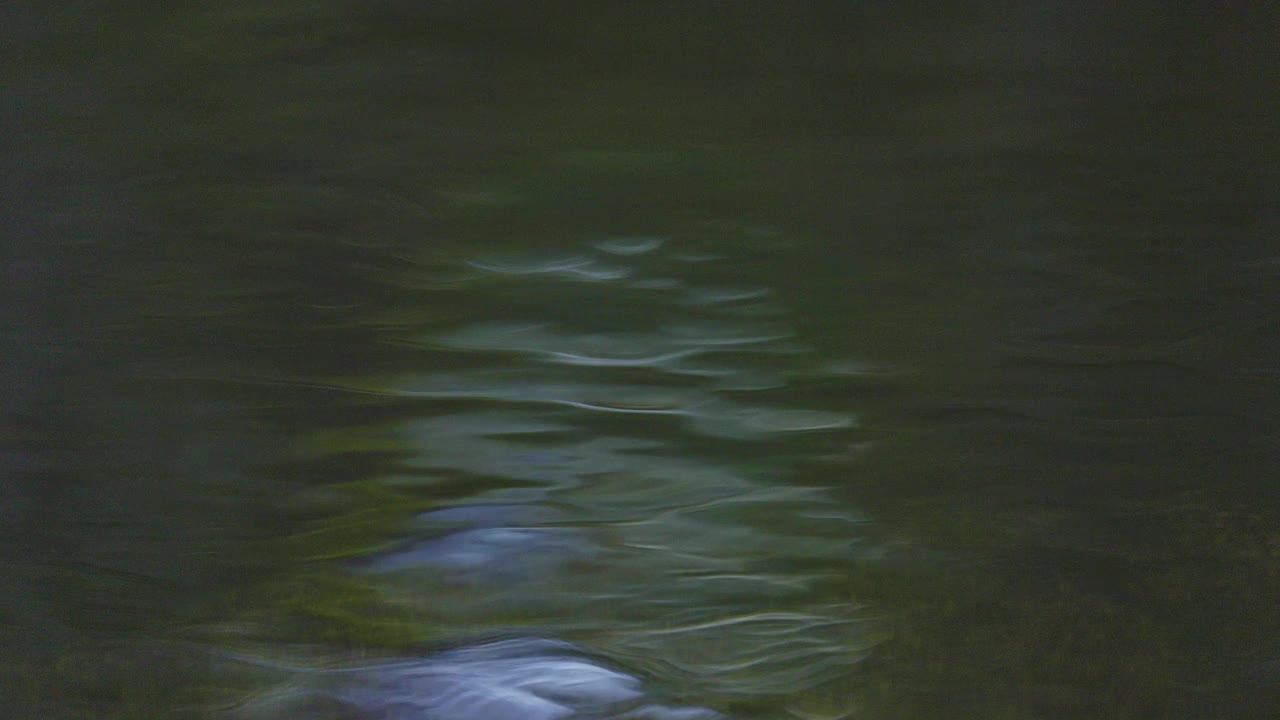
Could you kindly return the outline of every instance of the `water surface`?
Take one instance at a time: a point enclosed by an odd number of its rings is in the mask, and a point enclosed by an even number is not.
[[[4,24],[7,82],[0,378],[0,688],[21,717],[590,718],[1265,718],[1280,708],[1276,487],[1277,184],[1274,8],[1034,3],[935,8],[836,2],[584,4],[543,12],[492,3],[245,4],[132,13],[88,3],[12,9]]]

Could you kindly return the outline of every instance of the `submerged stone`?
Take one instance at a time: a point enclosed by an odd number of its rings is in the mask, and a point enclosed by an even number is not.
[[[416,661],[404,661],[342,671],[324,671],[305,678],[306,669],[299,669],[300,678],[274,694],[271,703],[247,703],[232,713],[235,720],[264,720],[269,717],[288,717],[303,720],[527,720],[726,720],[719,713],[703,708],[672,706],[651,701],[639,678],[596,662],[568,643],[537,637],[519,637],[455,649]]]
[[[413,542],[405,547],[375,557],[362,564],[359,569],[369,573],[385,573],[434,568],[451,572],[459,579],[477,582],[517,582],[541,579],[552,573],[563,563],[573,558],[592,554],[593,547],[578,530],[563,528],[511,527],[476,527],[451,533],[441,537]]]

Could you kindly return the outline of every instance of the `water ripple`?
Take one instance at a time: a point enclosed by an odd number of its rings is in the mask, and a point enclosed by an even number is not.
[[[658,249],[666,242],[667,238],[651,236],[635,236],[633,237],[619,237],[606,239],[595,244],[596,249],[610,254],[624,256],[633,256],[648,253]]]
[[[822,606],[803,611],[757,612],[712,617],[692,623],[617,633],[609,639],[609,650],[647,665],[656,664],[673,668],[683,677],[692,678],[710,694],[729,694],[787,695],[815,688],[847,674],[850,668],[864,659],[867,650],[877,642],[877,635],[870,631],[869,621],[843,606]]]
[[[524,321],[471,318],[450,332],[435,332],[421,340],[466,364],[483,351],[485,368],[400,377],[365,391],[426,401],[449,400],[451,413],[404,423],[400,435],[416,455],[403,461],[404,470],[483,480],[470,495],[408,523],[401,544],[356,564],[444,627],[500,628],[513,611],[629,666],[715,701],[736,702],[747,696],[788,699],[847,678],[879,636],[857,604],[831,601],[850,565],[867,553],[859,540],[865,520],[820,488],[788,483],[761,462],[758,441],[848,430],[857,422],[852,413],[750,402],[749,391],[784,389],[792,378],[855,377],[870,370],[856,362],[799,367],[814,349],[798,341],[772,288],[741,283],[711,264],[722,257],[683,247],[673,237],[605,237],[591,249],[622,265],[601,264],[592,253],[572,253],[476,259],[466,268],[503,285],[504,297],[528,297]],[[447,653],[426,676],[441,699],[427,717],[451,719],[469,708],[470,717],[564,720],[722,718],[711,711],[641,702],[636,678],[546,649],[474,663]],[[594,281],[573,291],[546,292],[547,281]]]

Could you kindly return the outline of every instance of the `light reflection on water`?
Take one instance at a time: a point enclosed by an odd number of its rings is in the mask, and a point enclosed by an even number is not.
[[[531,679],[525,703],[458,716],[691,718],[708,702],[735,712],[769,663],[787,677],[789,658],[820,657],[800,688],[852,670],[871,633],[838,576],[854,560],[878,567],[916,562],[917,545],[876,543],[853,503],[871,506],[882,531],[991,558],[998,569],[947,595],[932,627],[902,635],[870,674],[888,710],[855,710],[827,685],[785,701],[796,717],[1254,717],[1257,705],[1276,707],[1275,457],[1277,377],[1273,123],[1273,11],[1187,12],[1170,3],[994,6],[980,13],[828,1],[724,24],[715,3],[593,4],[562,13],[492,12],[482,3],[281,4],[263,15],[233,2],[210,11],[19,10],[0,33],[13,48],[14,152],[4,159],[12,246],[4,254],[0,510],[8,591],[0,595],[3,681],[27,687],[25,652],[62,654],[82,636],[162,628],[187,599],[241,591],[240,545],[302,525],[305,576],[325,557],[348,584],[380,583],[494,663],[441,655],[436,669],[475,680],[452,686],[471,701]],[[651,692],[689,687],[684,708],[576,706],[591,700],[545,678],[553,667]],[[247,630],[267,638],[403,649],[399,634],[366,631],[359,602],[335,638],[324,624]],[[407,714],[408,676],[368,676],[361,713],[310,712],[322,718]],[[115,716],[59,710],[110,693],[53,681],[31,701],[34,716]],[[327,610],[285,581],[286,621]],[[477,331],[503,321],[538,330],[499,339]],[[881,383],[886,369],[862,362],[864,350],[909,369]],[[271,462],[297,433],[311,455]],[[471,632],[544,636],[484,646]],[[974,676],[1006,683],[972,693]],[[345,537],[347,521],[378,537]]]
[[[440,720],[566,720],[588,717],[608,717],[623,720],[724,720],[725,716],[706,707],[675,707],[648,700],[638,677],[595,663],[570,643],[525,635],[451,650],[424,661],[409,661],[326,673],[324,691],[317,694],[315,678],[294,679],[269,694],[259,696],[234,711],[237,718],[277,718],[302,712],[305,717],[387,717]],[[318,700],[300,707],[295,700],[301,696],[313,696]]]
[[[554,305],[523,304],[519,321],[485,317],[464,318],[460,328],[420,340],[446,354],[490,352],[494,358],[476,369],[393,378],[375,392],[431,403],[449,401],[453,411],[406,423],[398,430],[415,456],[402,461],[406,471],[487,478],[491,488],[424,515],[398,545],[354,564],[355,568],[416,603],[436,622],[450,627],[501,630],[503,617],[518,607],[522,622],[644,671],[693,697],[732,703],[744,694],[782,699],[848,677],[878,636],[856,599],[831,595],[856,554],[863,518],[821,489],[792,481],[784,457],[790,437],[815,433],[838,434],[853,426],[853,408],[815,409],[752,401],[748,383],[726,391],[724,376],[768,373],[756,392],[777,393],[794,377],[817,373],[785,319],[766,322],[736,316],[733,306],[773,294],[768,288],[703,286],[681,280],[682,295],[652,297],[651,327],[579,327]],[[489,274],[471,282],[503,281],[512,296],[524,285],[553,282],[603,281],[593,299],[602,318],[624,297],[609,281],[638,276],[627,268],[603,278],[590,256],[572,253],[464,262]],[[677,279],[685,262],[655,237],[597,240],[596,247],[620,262],[643,256],[646,269]],[[475,407],[457,413],[459,401]],[[707,448],[699,436],[718,441]]]

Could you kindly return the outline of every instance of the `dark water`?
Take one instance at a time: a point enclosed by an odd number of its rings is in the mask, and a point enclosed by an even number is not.
[[[1278,64],[1274,9],[1193,5],[829,3],[567,3],[545,10],[498,3],[238,3],[136,12],[96,2],[5,10],[3,352],[0,368],[0,694],[15,717],[418,718],[1269,718],[1280,708],[1280,527],[1275,477],[1280,436]]]

